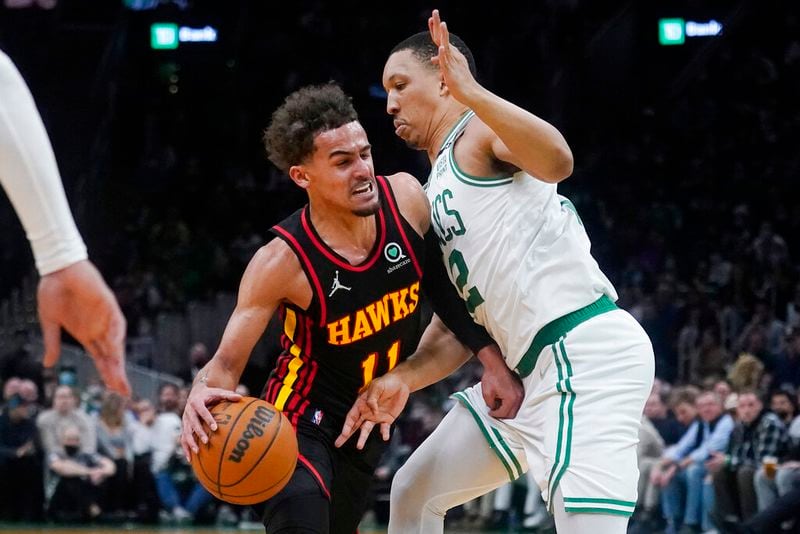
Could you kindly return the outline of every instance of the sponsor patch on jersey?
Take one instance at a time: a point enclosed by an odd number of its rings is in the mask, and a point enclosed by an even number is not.
[[[394,242],[389,242],[384,249],[384,255],[387,260],[392,263],[396,263],[403,259],[407,259],[407,256],[403,253],[402,249],[398,243]]]

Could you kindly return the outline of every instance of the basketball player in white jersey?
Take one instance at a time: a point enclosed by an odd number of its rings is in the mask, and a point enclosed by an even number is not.
[[[560,133],[550,124],[486,90],[475,81],[472,54],[433,12],[427,32],[413,36],[396,46],[384,67],[383,84],[388,94],[387,110],[393,117],[397,135],[411,147],[428,152],[432,167],[426,191],[432,206],[432,218],[450,276],[476,321],[483,325],[500,346],[509,368],[514,368],[523,381],[526,396],[515,418],[503,420],[490,416],[487,398],[481,384],[455,394],[456,404],[432,435],[419,447],[395,477],[392,488],[389,533],[397,534],[442,532],[445,511],[492,490],[531,469],[561,533],[624,534],[636,501],[637,478],[636,443],[643,406],[652,384],[654,369],[652,345],[641,326],[627,313],[615,307],[616,292],[591,255],[589,238],[571,202],[557,193],[556,184],[572,173],[572,153]],[[384,426],[399,414],[409,392],[441,378],[435,371],[449,366],[428,364],[434,352],[422,348],[417,355],[371,384],[351,410],[340,441],[361,427],[362,439],[378,422]]]
[[[0,183],[7,194],[26,231],[41,279],[37,291],[38,307],[45,348],[44,364],[49,367],[55,365],[60,354],[60,336],[62,327],[81,343],[94,360],[100,376],[109,388],[125,395],[131,393],[124,369],[124,344],[126,323],[115,297],[96,268],[88,259],[86,248],[73,220],[64,192],[52,148],[30,92],[10,58],[0,50]]]

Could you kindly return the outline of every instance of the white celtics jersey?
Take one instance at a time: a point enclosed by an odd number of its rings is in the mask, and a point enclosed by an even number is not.
[[[445,141],[432,169],[426,189],[432,208],[432,224],[438,236],[450,277],[476,321],[483,325],[499,345],[510,367],[515,367],[531,344],[536,333],[549,322],[591,304],[604,294],[616,301],[617,295],[611,283],[600,270],[590,251],[590,241],[571,201],[557,194],[556,185],[543,182],[521,171],[511,176],[490,179],[473,177],[463,172],[455,162],[452,149],[474,113],[470,110],[459,121]]]

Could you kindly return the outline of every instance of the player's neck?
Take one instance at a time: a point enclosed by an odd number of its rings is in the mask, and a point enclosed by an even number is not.
[[[432,165],[438,156],[443,144],[459,120],[468,109],[467,107],[459,103],[454,103],[454,105],[447,106],[443,111],[438,120],[435,120],[433,126],[433,134],[427,152]]]
[[[310,209],[311,224],[327,246],[354,265],[358,264],[365,260],[373,248],[377,235],[376,215],[360,216],[351,213],[341,214],[326,213],[322,210]]]

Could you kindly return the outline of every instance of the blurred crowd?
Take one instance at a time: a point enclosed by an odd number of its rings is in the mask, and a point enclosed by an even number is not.
[[[79,389],[71,373],[63,372],[56,377],[45,377],[47,388],[42,392],[30,378],[8,377],[3,383],[0,411],[0,475],[5,482],[0,489],[0,522],[52,523],[153,524],[215,524],[233,526],[259,522],[249,509],[231,506],[217,501],[197,482],[180,446],[181,416],[189,388],[163,382],[158,391],[157,405],[145,398],[126,399],[96,383]],[[245,387],[236,390],[245,396],[250,393]]]

